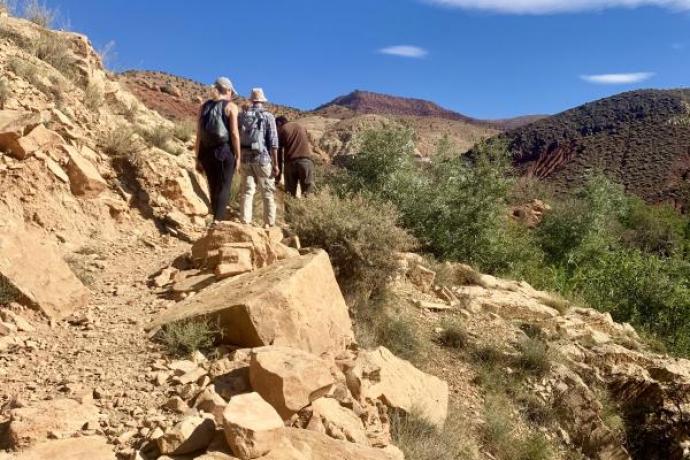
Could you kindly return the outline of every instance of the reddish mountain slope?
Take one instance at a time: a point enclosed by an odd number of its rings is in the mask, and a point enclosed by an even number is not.
[[[444,108],[435,103],[426,100],[393,96],[365,91],[357,90],[349,94],[337,98],[332,101],[317,108],[314,112],[327,116],[333,113],[340,114],[344,108],[358,114],[370,114],[434,118],[458,121],[504,131],[523,126],[544,117],[542,116],[527,116],[501,120],[479,120]]]

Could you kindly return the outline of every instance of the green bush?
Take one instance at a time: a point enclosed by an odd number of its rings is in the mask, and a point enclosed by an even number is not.
[[[394,208],[387,204],[376,202],[359,195],[339,197],[327,190],[323,190],[311,196],[300,200],[290,200],[286,218],[305,245],[324,248],[329,254],[341,287],[350,300],[367,299],[374,293],[381,290],[393,276],[398,267],[392,253],[406,251],[414,246],[414,240],[409,234],[396,225],[398,216]]]
[[[218,325],[209,320],[199,320],[198,319],[169,324],[163,327],[157,336],[160,342],[164,344],[172,356],[183,356],[188,355],[197,350],[203,351],[209,349],[213,346],[215,339],[221,335]]]
[[[538,339],[526,339],[518,347],[520,354],[517,360],[517,364],[519,368],[528,373],[533,374],[538,377],[542,377],[550,371],[552,364],[552,354],[547,343]]]

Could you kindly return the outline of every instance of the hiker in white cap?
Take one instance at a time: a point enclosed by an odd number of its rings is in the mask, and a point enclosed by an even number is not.
[[[264,109],[263,103],[268,102],[261,88],[254,88],[250,95],[251,106],[243,110],[239,116],[239,128],[243,162],[241,170],[242,178],[240,210],[242,223],[252,224],[253,200],[257,185],[262,195],[264,216],[263,223],[265,227],[275,226],[276,216],[276,207],[274,196],[276,187],[274,178],[279,174],[279,169],[277,156],[278,150],[278,134],[274,115]]]
[[[219,77],[214,84],[215,96],[203,104],[199,112],[196,144],[195,149],[197,160],[197,170],[205,173],[208,181],[211,210],[213,221],[219,221],[225,219],[227,207],[229,201],[232,182],[235,171],[241,165],[241,154],[239,130],[237,120],[239,109],[232,101],[235,91],[232,83],[227,77]]]

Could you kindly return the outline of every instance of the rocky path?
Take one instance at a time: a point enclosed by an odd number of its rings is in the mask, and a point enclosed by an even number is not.
[[[169,301],[159,298],[147,285],[148,277],[186,250],[185,244],[171,238],[135,237],[131,236],[104,247],[90,247],[83,256],[85,265],[94,269],[91,300],[88,308],[77,312],[65,321],[50,325],[34,321],[35,331],[23,335],[24,345],[13,352],[0,355],[0,381],[2,381],[0,423],[9,409],[30,404],[34,401],[64,397],[95,398],[95,403],[108,418],[101,425],[110,437],[118,436],[127,429],[138,426],[137,420],[150,409],[160,406],[166,396],[155,390],[148,377],[158,361],[163,358],[163,350],[148,338],[142,327],[153,315],[166,307]]]

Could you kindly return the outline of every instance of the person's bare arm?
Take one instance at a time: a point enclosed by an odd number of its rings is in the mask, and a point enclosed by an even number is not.
[[[198,172],[202,172],[203,168],[202,164],[200,160],[200,144],[201,140],[200,136],[201,130],[201,108],[197,118],[197,128],[195,144],[194,150],[196,162],[196,169]]]
[[[240,141],[240,137],[238,123],[238,118],[239,110],[236,104],[230,103],[228,106],[228,114],[230,137],[232,147],[234,152],[236,156],[236,167],[238,170],[241,166],[242,155]]]
[[[276,148],[272,148],[271,150],[272,164],[274,165],[273,169],[273,173],[274,177],[278,177],[280,173],[280,169],[278,161],[278,149]]]

